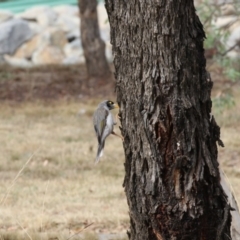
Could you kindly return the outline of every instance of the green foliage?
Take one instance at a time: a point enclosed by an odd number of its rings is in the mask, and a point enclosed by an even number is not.
[[[240,68],[239,59],[229,58],[230,57],[226,57],[222,58],[218,58],[217,60],[220,65],[221,66],[223,67],[223,71],[225,76],[231,80],[235,82],[235,81],[240,80]]]
[[[222,114],[225,109],[228,109],[234,106],[235,106],[235,102],[234,98],[231,93],[223,93],[225,94],[221,94],[221,95],[214,98],[213,97],[212,103],[213,101],[213,107],[216,111],[217,114]]]
[[[11,73],[7,71],[2,71],[4,72],[0,72],[0,81],[6,81],[11,79],[12,78],[12,74]]]

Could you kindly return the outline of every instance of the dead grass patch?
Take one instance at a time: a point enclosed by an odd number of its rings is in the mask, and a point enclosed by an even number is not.
[[[48,105],[39,102],[10,105],[4,102],[0,107],[1,114],[0,123],[0,199],[6,198],[1,205],[0,234],[3,239],[39,239],[36,235],[41,235],[41,239],[49,239],[52,232],[59,239],[66,239],[69,234],[77,231],[89,223],[94,223],[86,232],[124,232],[128,224],[127,206],[122,183],[124,174],[123,165],[124,158],[121,140],[111,135],[107,141],[103,160],[96,166],[94,165],[97,143],[94,134],[91,117],[95,107],[92,103],[66,102],[67,101],[57,102]],[[33,156],[12,186],[12,181],[31,155]]]

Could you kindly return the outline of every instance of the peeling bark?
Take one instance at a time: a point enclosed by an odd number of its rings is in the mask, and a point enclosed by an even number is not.
[[[217,143],[223,146],[220,136],[220,129],[211,113],[212,102],[210,98],[212,83],[209,73],[205,70],[206,62],[204,56],[203,41],[205,36],[201,22],[196,14],[192,0],[178,0],[174,1],[158,0],[106,0],[106,6],[109,18],[111,30],[111,41],[113,48],[116,82],[117,99],[120,106],[120,112],[126,162],[124,185],[130,211],[130,228],[129,237],[133,240],[167,240],[171,239],[178,240],[231,240],[230,231],[231,215],[227,197],[220,184]]]
[[[82,44],[84,52],[85,59],[86,61],[86,65],[89,77],[108,77],[110,74],[110,70],[105,54],[105,42],[101,39],[100,34],[98,22],[97,7],[97,0],[78,0],[80,12],[81,24],[81,28],[80,26]]]

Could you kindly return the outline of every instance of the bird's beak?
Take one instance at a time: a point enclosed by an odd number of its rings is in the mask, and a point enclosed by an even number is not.
[[[113,107],[114,105],[114,108],[119,108],[119,105],[116,103],[114,103]]]

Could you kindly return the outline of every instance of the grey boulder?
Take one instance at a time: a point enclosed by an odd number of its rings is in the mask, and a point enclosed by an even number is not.
[[[1,23],[10,19],[14,16],[13,15],[11,12],[3,10],[0,9],[0,23]]]
[[[20,46],[26,41],[30,39],[33,35],[32,31],[29,27],[27,22],[23,20],[19,19],[12,19],[10,20],[5,22],[1,24],[0,25],[0,55],[8,54],[12,55],[17,49]]]

